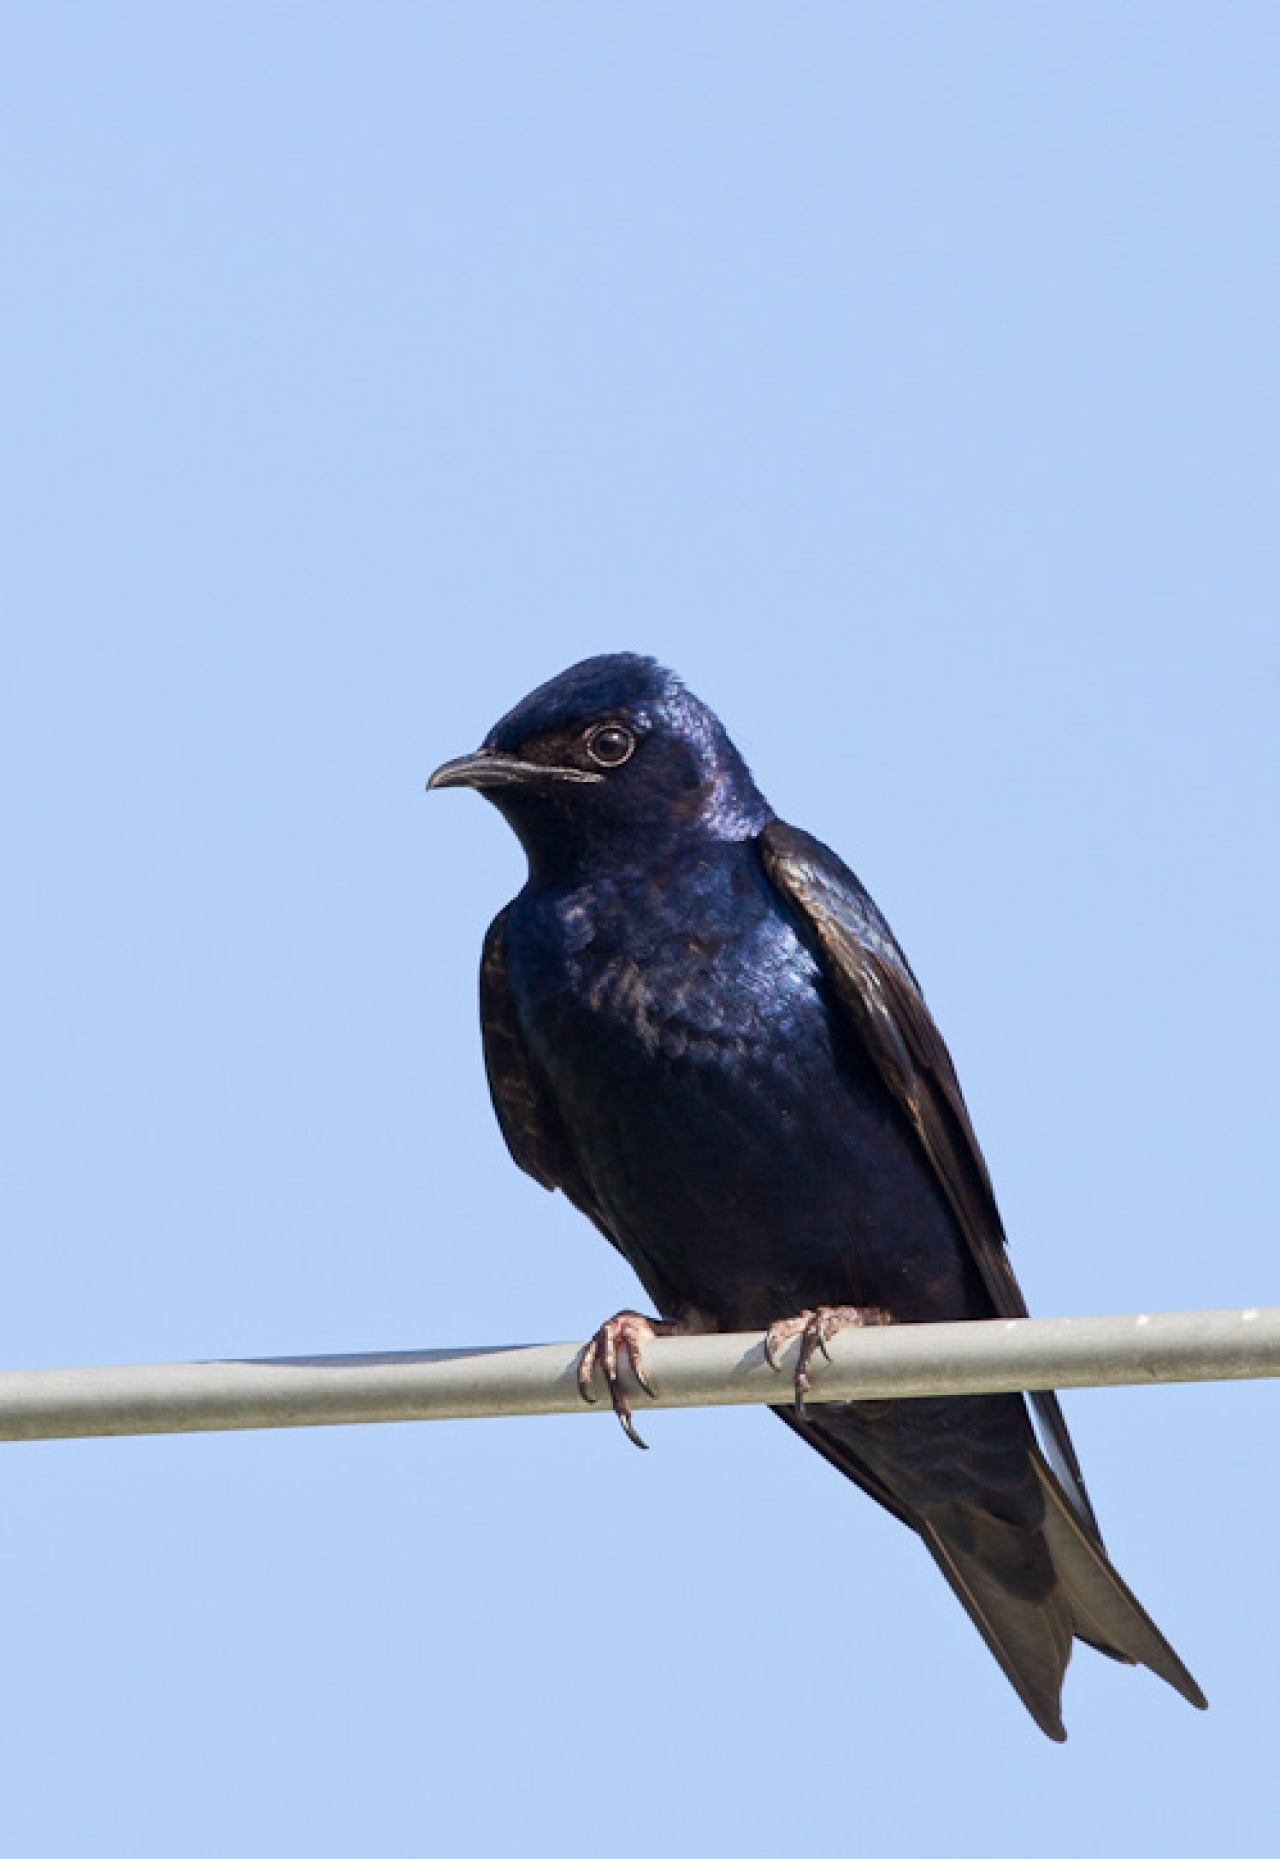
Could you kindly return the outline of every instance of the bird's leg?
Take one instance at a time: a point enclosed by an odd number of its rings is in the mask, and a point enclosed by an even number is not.
[[[637,1383],[652,1398],[656,1398],[656,1392],[648,1374],[644,1353],[644,1343],[656,1336],[679,1334],[684,1327],[682,1323],[649,1318],[632,1310],[623,1310],[601,1325],[578,1359],[577,1375],[579,1390],[584,1401],[593,1402],[596,1398],[591,1385],[595,1368],[599,1366],[610,1395],[614,1411],[631,1441],[642,1450],[648,1449],[635,1427],[620,1372],[620,1359],[625,1358]]]
[[[892,1321],[887,1311],[874,1307],[842,1306],[821,1306],[773,1323],[767,1332],[764,1347],[766,1358],[775,1371],[782,1372],[778,1356],[785,1343],[798,1334],[802,1339],[794,1378],[795,1408],[797,1418],[806,1419],[805,1397],[811,1385],[808,1369],[815,1354],[819,1351],[830,1361],[828,1340],[843,1329],[887,1325]]]

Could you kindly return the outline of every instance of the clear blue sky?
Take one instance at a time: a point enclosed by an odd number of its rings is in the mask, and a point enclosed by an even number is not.
[[[871,886],[906,944],[958,1060],[1033,1307],[1045,1315],[1280,1302],[1276,941],[1280,702],[1276,8],[1162,5],[43,5],[10,12],[0,73],[3,294],[0,1041],[0,1363],[39,1366],[576,1338],[634,1294],[625,1269],[579,1217],[510,1167],[486,1102],[473,997],[481,933],[522,876],[516,843],[476,798],[421,793],[429,768],[467,747],[529,686],[594,650],[654,651],[721,710],[779,811],[833,842]],[[0,1844],[22,1857],[478,1852],[749,1852],[1206,1853],[1271,1839],[1277,1810],[1276,1392],[1250,1386],[1074,1395],[1068,1409],[1115,1557],[1212,1695],[1202,1718],[1153,1680],[1080,1652],[1067,1684],[1067,1748],[1042,1741],[918,1545],[761,1414],[658,1415],[642,1459],[604,1418],[10,1447],[0,1451]]]

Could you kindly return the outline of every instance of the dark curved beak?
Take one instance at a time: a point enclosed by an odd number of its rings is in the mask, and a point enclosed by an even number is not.
[[[427,791],[451,787],[468,787],[482,789],[550,781],[593,783],[602,780],[603,776],[590,771],[526,761],[487,750],[446,761],[434,771],[427,782]]]

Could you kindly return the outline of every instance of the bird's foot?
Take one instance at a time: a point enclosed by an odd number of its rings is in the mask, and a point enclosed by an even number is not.
[[[808,1370],[815,1354],[819,1352],[829,1360],[828,1340],[843,1329],[887,1325],[892,1321],[887,1311],[874,1307],[842,1306],[821,1306],[773,1323],[767,1332],[764,1347],[766,1358],[775,1371],[781,1372],[779,1354],[786,1342],[798,1335],[802,1338],[794,1379],[795,1409],[798,1419],[806,1418],[805,1398],[811,1386]]]
[[[603,1324],[582,1352],[577,1369],[578,1387],[583,1400],[590,1403],[596,1401],[591,1382],[598,1365],[610,1394],[614,1411],[627,1435],[638,1448],[648,1449],[636,1430],[620,1371],[620,1364],[625,1358],[637,1383],[652,1398],[656,1398],[656,1391],[649,1377],[644,1352],[644,1344],[656,1336],[677,1334],[681,1326],[677,1323],[648,1318],[632,1310],[623,1310]]]

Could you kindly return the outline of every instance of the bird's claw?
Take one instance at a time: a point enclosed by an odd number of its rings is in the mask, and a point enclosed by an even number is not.
[[[806,1419],[805,1398],[812,1385],[808,1370],[815,1354],[819,1352],[830,1362],[829,1339],[843,1329],[887,1325],[891,1320],[887,1312],[875,1307],[841,1306],[820,1306],[776,1322],[770,1326],[765,1338],[764,1351],[767,1361],[776,1372],[781,1372],[780,1351],[787,1341],[799,1334],[801,1343],[794,1379],[794,1402],[797,1418]]]
[[[598,1365],[606,1383],[614,1411],[629,1439],[640,1449],[647,1450],[647,1446],[636,1430],[620,1371],[620,1362],[625,1359],[636,1382],[650,1398],[656,1398],[656,1390],[650,1378],[644,1356],[644,1344],[655,1336],[675,1334],[676,1324],[648,1318],[635,1311],[623,1310],[604,1323],[584,1349],[578,1361],[577,1379],[580,1396],[590,1404],[596,1400],[591,1381]]]

